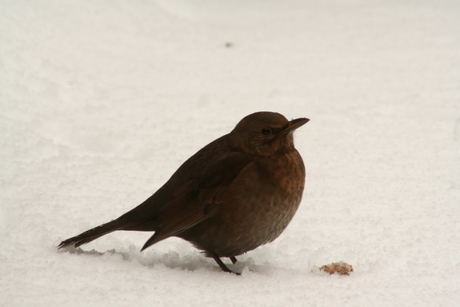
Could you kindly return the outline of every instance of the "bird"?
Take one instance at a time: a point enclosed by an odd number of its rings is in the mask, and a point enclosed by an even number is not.
[[[308,122],[309,118],[300,118],[289,120],[279,113],[266,111],[253,113],[241,119],[231,132],[211,142],[188,159],[179,167],[165,184],[138,206],[112,221],[91,229],[61,242],[58,249],[72,246],[76,248],[114,231],[132,231],[155,232],[142,247],[141,251],[169,237],[178,237],[191,243],[207,257],[213,258],[224,272],[241,274],[230,269],[220,258],[229,258],[234,265],[237,261],[236,257],[274,240],[285,230],[296,212],[302,199],[305,181],[305,167],[301,156],[294,146],[293,132]]]

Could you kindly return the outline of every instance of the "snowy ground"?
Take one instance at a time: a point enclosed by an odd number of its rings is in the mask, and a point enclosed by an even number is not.
[[[0,0],[0,305],[5,306],[369,306],[460,306],[460,12],[460,1],[366,1],[354,0],[303,1],[221,0],[47,1]],[[312,120],[296,132],[296,144],[305,161],[307,171],[305,195],[296,217],[278,240],[240,257],[236,269],[244,272],[240,277],[221,272],[213,260],[205,258],[186,241],[169,238],[142,253],[138,252],[150,233],[113,233],[73,252],[56,250],[60,241],[118,216],[137,205],[160,187],[184,160],[212,140],[230,131],[243,116],[259,110],[277,111],[289,118],[308,117]],[[347,277],[319,273],[316,267],[341,260],[353,265],[355,272]]]

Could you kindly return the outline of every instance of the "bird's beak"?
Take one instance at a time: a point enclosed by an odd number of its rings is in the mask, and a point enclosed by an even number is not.
[[[307,118],[299,118],[290,121],[288,127],[283,130],[281,134],[285,135],[293,131],[307,123],[310,120]]]

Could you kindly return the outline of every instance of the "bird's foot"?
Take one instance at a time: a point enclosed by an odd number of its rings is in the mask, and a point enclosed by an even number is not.
[[[212,256],[213,258],[221,268],[224,272],[232,273],[237,275],[241,275],[241,273],[238,273],[231,270],[225,265],[217,255],[213,254]],[[236,263],[237,259],[234,257],[229,257],[233,264]]]

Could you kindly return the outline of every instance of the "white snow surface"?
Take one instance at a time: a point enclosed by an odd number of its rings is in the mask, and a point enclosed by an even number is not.
[[[457,306],[460,302],[460,1],[372,1],[350,0],[302,1],[222,0],[44,1],[0,0],[0,306]],[[230,267],[243,272],[242,277],[226,273],[187,242],[173,237],[139,252],[151,233],[115,232],[75,250],[56,250],[60,241],[120,216],[153,194],[187,158],[211,141],[230,131],[242,117],[260,110],[277,111],[289,119],[306,116],[312,120],[296,132],[294,141],[306,164],[306,184],[301,207],[285,232],[275,241],[239,257],[239,263]],[[331,275],[318,271],[318,266],[344,260],[355,268],[350,276]]]

